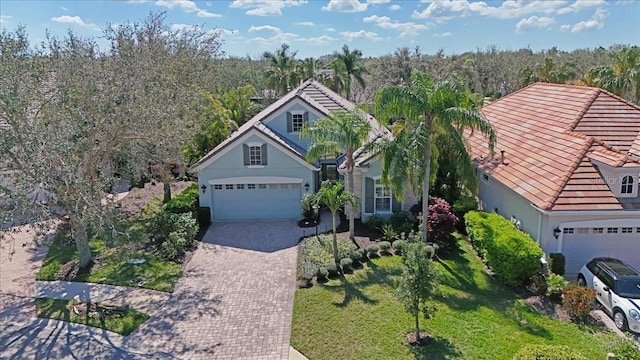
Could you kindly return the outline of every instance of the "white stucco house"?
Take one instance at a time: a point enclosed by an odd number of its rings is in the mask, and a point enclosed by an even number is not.
[[[487,141],[478,134],[467,134],[478,171],[480,204],[484,210],[496,212],[517,223],[538,242],[546,254],[558,252],[565,254],[567,277],[576,274],[581,266],[593,257],[602,256],[617,257],[640,269],[640,200],[638,186],[640,170],[640,107],[601,89],[566,85],[536,83],[484,106],[482,112],[495,128],[498,140],[493,158],[482,145]]]
[[[309,163],[305,158],[310,139],[300,137],[300,131],[304,123],[311,123],[328,115],[333,111],[353,111],[356,106],[312,78],[264,109],[237,130],[227,139],[207,154],[192,167],[198,172],[198,182],[201,190],[199,200],[201,206],[210,208],[212,221],[267,219],[299,219],[301,215],[301,199],[304,193],[317,191],[322,181],[342,178],[340,166],[343,159],[341,155]],[[381,183],[381,162],[379,158],[361,148],[355,154],[354,187],[360,202],[355,218],[365,218],[373,214],[387,215],[399,210],[407,208],[415,203],[413,196],[406,196],[404,204],[397,202],[390,188]],[[371,126],[369,137],[370,141],[389,135],[389,131],[370,115],[362,113]]]

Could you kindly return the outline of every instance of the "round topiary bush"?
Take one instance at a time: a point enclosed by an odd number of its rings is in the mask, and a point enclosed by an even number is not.
[[[396,254],[401,254],[404,246],[405,247],[407,243],[407,241],[405,240],[397,240],[393,242],[392,247]]]
[[[342,260],[341,258],[340,264],[343,270],[344,271],[349,270],[347,269],[351,269],[350,268],[353,263],[353,261],[349,258],[343,258]]]
[[[372,244],[368,246],[366,250],[369,257],[369,258],[374,257],[378,255],[379,248],[378,245],[374,244]]]
[[[424,250],[423,250],[426,257],[430,259],[432,259],[434,256],[436,252],[436,248],[432,245],[425,245]]]
[[[358,248],[360,249],[356,250],[357,251],[361,254],[361,258],[363,258],[366,254],[366,250],[363,248]]]
[[[354,262],[353,263],[359,262],[363,257],[363,256],[359,250],[356,250],[349,254],[350,259]]]
[[[319,267],[316,273],[316,276],[318,280],[324,279],[328,276],[329,272],[325,267]]]
[[[391,243],[387,241],[382,241],[379,243],[379,247],[382,253],[384,254],[388,254],[388,253],[391,248]]]
[[[338,274],[338,270],[336,264],[333,262],[332,262],[325,264],[323,267],[327,270],[329,278],[337,275]]]

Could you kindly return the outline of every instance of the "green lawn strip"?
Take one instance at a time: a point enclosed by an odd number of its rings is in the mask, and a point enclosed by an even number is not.
[[[347,282],[343,287],[340,280],[334,280],[305,289],[298,289],[295,297],[291,345],[310,358],[425,359],[511,359],[520,348],[529,343],[539,343],[568,346],[579,351],[588,358],[603,359],[607,352],[607,346],[616,336],[603,329],[577,325],[553,319],[536,312],[506,288],[486,275],[483,265],[474,255],[466,243],[460,241],[461,251],[439,264],[444,277],[441,294],[434,301],[439,311],[432,320],[421,320],[421,328],[434,335],[434,340],[428,347],[412,348],[405,345],[405,334],[413,328],[413,320],[394,298],[392,284],[399,272],[402,261],[400,257],[382,257],[369,262],[363,269],[345,277]]]
[[[69,309],[69,305],[73,300],[62,300],[46,298],[36,298],[35,300],[37,317],[54,319],[81,324],[103,329],[125,335],[129,334],[149,318],[149,315],[129,308],[122,317],[107,317],[103,320],[96,318],[85,316],[79,316]]]
[[[110,246],[104,241],[98,238],[93,238],[89,243],[93,258],[99,260],[100,266],[93,265],[88,272],[79,273],[72,281],[97,283],[124,286],[140,287],[159,291],[172,292],[176,283],[182,274],[182,266],[175,262],[163,260],[153,254],[143,250],[124,251],[116,245]],[[77,258],[77,249],[75,243],[71,241],[69,232],[60,231],[50,245],[49,249],[35,280],[48,281],[56,280],[56,274],[65,263]],[[119,222],[120,230],[129,234],[125,244],[146,244],[146,225],[149,219],[160,210],[159,199],[153,199],[146,204],[140,214]],[[145,259],[143,264],[129,264],[129,259]]]

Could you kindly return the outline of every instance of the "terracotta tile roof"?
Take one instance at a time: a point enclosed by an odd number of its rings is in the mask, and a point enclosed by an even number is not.
[[[492,124],[497,133],[496,155],[490,160],[487,145],[487,140],[480,135],[467,133],[468,141],[477,166],[530,201],[539,208],[547,210],[612,210],[621,209],[625,206],[612,193],[591,159],[616,167],[640,167],[640,161],[631,155],[636,147],[640,150],[640,108],[601,89],[568,85],[536,83],[484,106],[481,111]],[[500,159],[504,150],[504,164]]]
[[[273,131],[261,122],[283,107],[288,103],[296,98],[301,100],[321,114],[325,116],[329,115],[333,111],[351,111],[356,109],[356,105],[342,97],[330,89],[313,79],[309,79],[261,111],[248,121],[237,129],[232,135],[217,146],[196,163],[192,167],[197,168],[220,151],[230,145],[237,139],[252,129],[257,129],[277,142],[292,153],[300,158],[304,159],[306,154],[306,150],[288,140],[283,136]],[[380,133],[389,133],[374,117],[366,114],[365,118],[369,121],[372,129],[369,135],[370,140],[376,139]],[[358,150],[362,153],[362,148]]]

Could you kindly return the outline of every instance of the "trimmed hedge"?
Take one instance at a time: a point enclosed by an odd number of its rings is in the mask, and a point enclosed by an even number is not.
[[[198,183],[194,183],[188,187],[184,190],[178,194],[172,197],[172,199],[163,206],[163,210],[173,213],[179,214],[182,213],[195,213],[198,209],[198,199],[199,195],[198,190]]]
[[[497,214],[477,211],[470,211],[465,216],[465,221],[468,233],[473,245],[489,266],[503,279],[506,284],[515,286],[526,284],[536,273],[540,266],[540,259],[543,253],[541,249],[529,235],[519,230],[507,219]]]
[[[555,274],[560,275],[564,275],[565,271],[565,262],[566,264],[565,256],[561,253],[551,253],[549,254],[550,262],[550,271]]]
[[[584,356],[567,346],[557,345],[530,344],[525,346],[514,355],[513,360],[587,360]]]

